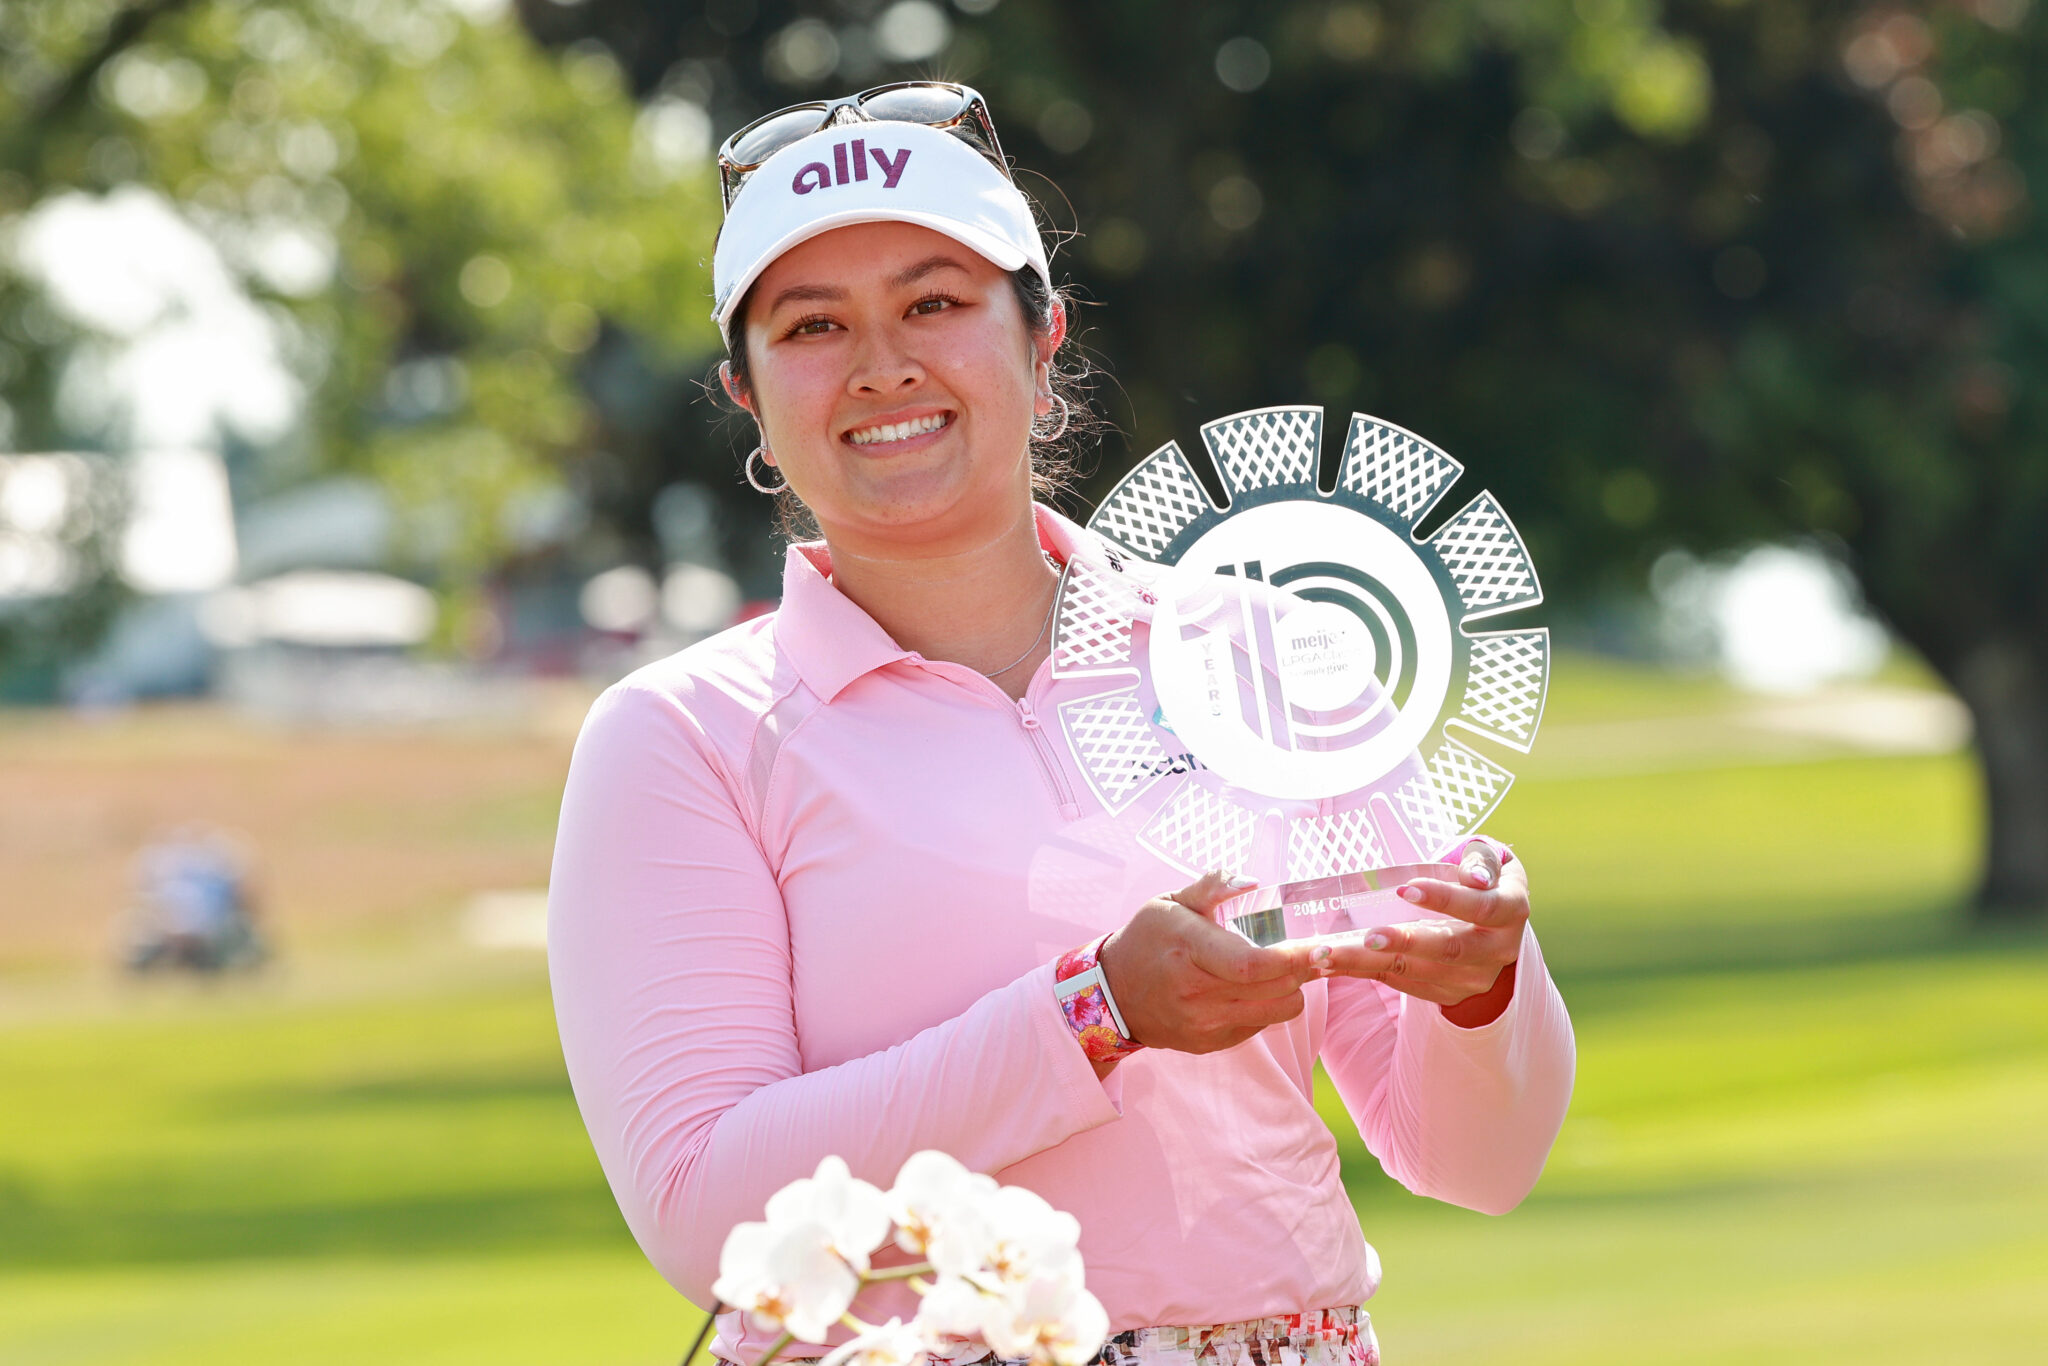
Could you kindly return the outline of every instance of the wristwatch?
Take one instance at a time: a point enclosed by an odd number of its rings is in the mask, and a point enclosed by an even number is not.
[[[1105,935],[1061,956],[1055,967],[1055,995],[1064,1018],[1091,1063],[1115,1061],[1141,1050],[1146,1046],[1132,1038],[1113,997],[1100,962],[1100,951],[1109,936]]]

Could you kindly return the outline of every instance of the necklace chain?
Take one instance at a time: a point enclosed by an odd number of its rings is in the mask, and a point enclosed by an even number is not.
[[[991,679],[1008,672],[1024,662],[1038,647],[1045,637],[1053,619],[1059,599],[1057,582],[1039,630],[1021,654],[1001,668],[990,671],[976,670],[985,677]],[[1045,559],[1057,572],[1063,572],[1063,568],[1048,554]]]

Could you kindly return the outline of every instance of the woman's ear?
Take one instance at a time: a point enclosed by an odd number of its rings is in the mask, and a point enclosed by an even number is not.
[[[719,362],[718,371],[720,382],[727,396],[733,403],[751,414],[753,411],[750,393],[740,382],[733,372],[729,360]]]
[[[1068,321],[1065,302],[1054,294],[1047,328],[1035,340],[1036,361],[1049,372],[1056,356],[1067,335]]]

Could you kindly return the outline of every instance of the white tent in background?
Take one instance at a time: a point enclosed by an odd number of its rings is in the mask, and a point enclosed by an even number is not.
[[[512,699],[483,690],[454,663],[413,659],[407,652],[433,634],[438,618],[438,606],[429,590],[401,578],[369,571],[298,569],[208,596],[201,611],[201,627],[220,652],[216,683],[218,695],[254,712],[297,723],[421,722],[474,717],[505,708]]]
[[[409,581],[375,572],[300,570],[213,595],[202,608],[201,623],[209,639],[222,648],[274,645],[331,649],[401,649],[422,643],[434,630],[438,611],[431,592]]]

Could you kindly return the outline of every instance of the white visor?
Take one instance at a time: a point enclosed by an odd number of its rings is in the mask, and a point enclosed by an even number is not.
[[[859,121],[820,130],[778,151],[752,173],[732,202],[714,250],[714,317],[722,331],[752,284],[785,251],[821,233],[857,222],[898,221],[920,225],[954,238],[1008,272],[1028,265],[1051,286],[1047,256],[1026,200],[1004,174],[971,145],[942,130],[925,125],[888,121]]]

